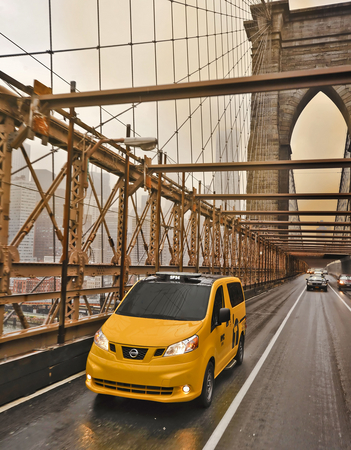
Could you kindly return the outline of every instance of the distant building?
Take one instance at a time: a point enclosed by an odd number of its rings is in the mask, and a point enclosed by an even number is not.
[[[34,182],[25,180],[25,175],[20,176],[14,176],[11,180],[11,190],[10,217],[11,219],[9,225],[9,244],[11,242],[34,209],[36,204],[36,188]],[[33,227],[29,234],[25,236],[22,242],[19,246],[18,249],[21,261],[35,261],[33,252],[34,244],[34,230]]]
[[[38,278],[18,278],[14,279],[12,287],[12,294],[24,294],[33,292],[37,293],[38,292],[48,292],[59,291],[61,288],[61,279],[58,277],[51,277],[47,278],[42,281]]]
[[[53,261],[58,261],[62,252],[62,245],[54,233],[54,227],[45,207],[35,223],[34,242],[34,255],[38,261],[43,261],[48,258],[51,257]],[[53,201],[53,197],[49,202],[49,205],[54,214],[57,224],[61,229],[62,233],[63,217],[64,189],[57,189]],[[43,192],[46,193],[53,181],[53,176],[51,171],[44,169],[35,170]],[[38,191],[36,197],[37,203],[42,199]]]

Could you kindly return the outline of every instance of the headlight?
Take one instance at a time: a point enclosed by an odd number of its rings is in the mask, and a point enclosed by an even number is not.
[[[339,283],[340,284],[344,284],[344,281],[340,280]]]
[[[94,343],[99,347],[104,350],[108,351],[108,341],[106,337],[101,330],[101,327],[95,334],[94,339]]]
[[[174,344],[168,347],[164,355],[165,356],[181,355],[192,351],[198,348],[199,340],[198,335],[191,336],[192,337],[182,341]]]

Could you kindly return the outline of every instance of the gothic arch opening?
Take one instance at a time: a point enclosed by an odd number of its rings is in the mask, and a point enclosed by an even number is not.
[[[347,125],[345,119],[345,111],[343,115],[338,104],[338,106],[324,92],[318,92],[306,105],[295,122],[291,137],[291,146],[292,152],[291,159],[299,160],[302,159],[316,159],[343,158],[344,154],[347,132]],[[339,191],[341,169],[325,169],[321,170],[300,170],[294,172],[296,192],[300,193],[337,192]],[[298,201],[299,210],[336,210],[337,200],[321,201],[315,201]],[[318,216],[314,220],[331,221],[330,216]],[[314,217],[306,217],[306,220],[313,220]]]

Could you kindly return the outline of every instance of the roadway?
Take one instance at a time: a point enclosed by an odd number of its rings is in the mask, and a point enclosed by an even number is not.
[[[351,360],[350,353],[351,331],[351,294],[338,293],[334,279],[329,275],[330,284],[328,292],[306,292],[304,275],[247,301],[248,328],[243,365],[224,372],[216,380],[214,399],[210,408],[206,410],[200,408],[194,403],[164,404],[111,397],[99,397],[85,388],[83,376],[0,413],[0,448],[8,450],[49,448],[102,450],[117,449],[154,449],[181,450],[245,448],[258,450],[269,449],[351,449]]]

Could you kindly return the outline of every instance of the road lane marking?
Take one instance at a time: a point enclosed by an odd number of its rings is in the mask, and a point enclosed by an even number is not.
[[[330,288],[335,294],[344,304],[349,310],[351,313],[351,309],[349,305],[347,305],[347,304],[334,289],[330,286]]]
[[[0,408],[0,414],[14,407],[34,398],[43,394],[58,387],[67,383],[75,379],[80,377],[85,374],[85,370],[84,370],[70,377],[58,382],[53,384],[34,393],[28,396],[20,398],[16,400],[1,407]]]
[[[306,288],[304,288],[278,329],[265,350],[261,357],[245,382],[241,388],[219,423],[207,442],[203,448],[203,450],[214,450],[224,433],[246,394],[254,381],[257,375],[271,351],[274,345],[282,331],[293,311],[297,305],[301,297],[306,290]]]

